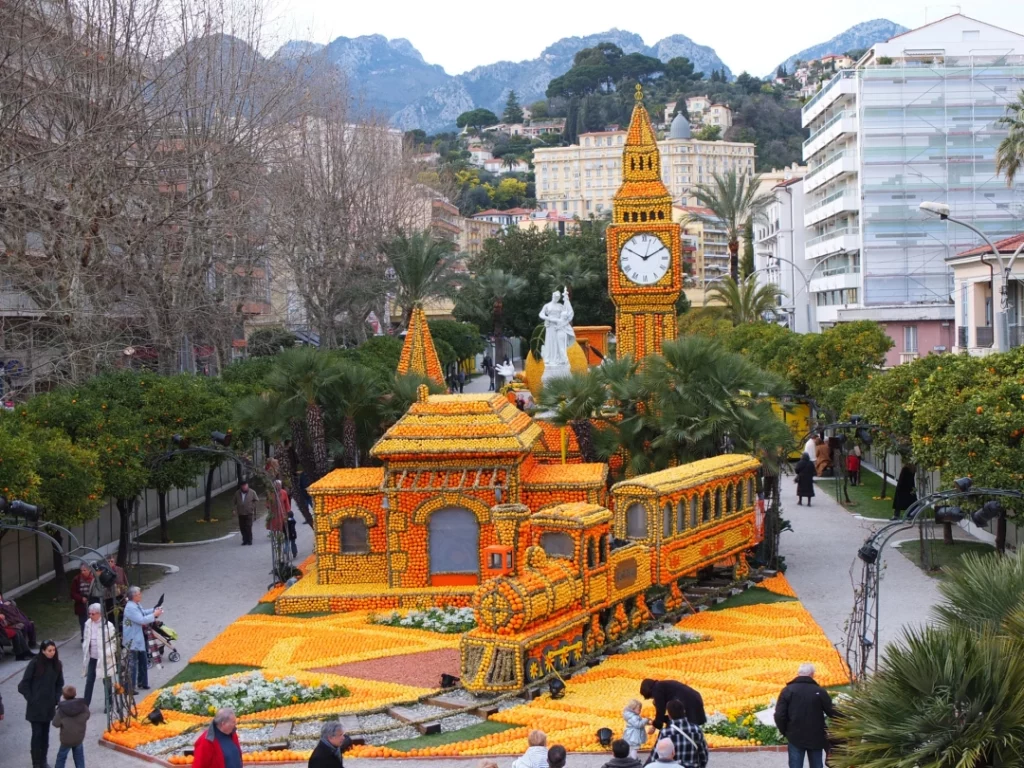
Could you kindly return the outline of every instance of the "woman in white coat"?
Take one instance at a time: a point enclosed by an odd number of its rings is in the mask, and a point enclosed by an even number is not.
[[[83,644],[83,675],[86,679],[84,698],[87,704],[91,704],[93,690],[97,677],[102,678],[104,689],[104,714],[112,705],[112,687],[116,676],[117,664],[116,632],[113,624],[103,617],[103,608],[98,602],[88,606],[88,618],[84,625]]]

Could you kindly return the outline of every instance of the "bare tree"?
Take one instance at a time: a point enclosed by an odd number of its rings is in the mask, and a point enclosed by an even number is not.
[[[4,275],[30,300],[38,315],[34,323],[62,353],[53,377],[77,382],[117,360],[125,347],[144,347],[161,370],[191,369],[197,343],[214,349],[217,361],[225,359],[234,333],[261,297],[266,279],[266,171],[269,151],[287,120],[294,73],[262,58],[262,3],[221,4],[214,0],[15,0],[0,6],[0,245],[5,250]]]
[[[365,321],[371,310],[383,315],[386,286],[386,264],[381,254],[381,245],[393,232],[413,226],[420,202],[412,180],[413,169],[400,132],[388,127],[385,121],[354,105],[345,81],[336,72],[329,74],[320,70],[308,82],[302,96],[299,116],[281,138],[279,154],[272,174],[271,217],[280,271],[288,272],[302,300],[307,322],[319,335],[321,347],[334,349],[348,339],[362,340],[366,333]]]

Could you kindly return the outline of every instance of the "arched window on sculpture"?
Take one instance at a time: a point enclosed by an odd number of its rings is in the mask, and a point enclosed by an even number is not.
[[[733,502],[734,498],[733,491],[733,487],[731,484],[727,484],[725,488],[725,506],[724,515],[731,515],[733,510]]]
[[[707,523],[711,521],[712,517],[712,510],[711,491],[705,491],[703,498],[702,523]]]
[[[697,528],[699,524],[699,518],[698,507],[699,503],[697,494],[694,494],[690,499],[689,503],[690,505],[690,528]]]
[[[626,513],[626,534],[628,538],[646,538],[648,535],[648,529],[647,512],[643,504],[639,503],[634,503],[627,508]]]
[[[681,533],[685,531],[686,527],[686,515],[687,509],[686,498],[683,497],[679,499],[677,506],[677,521],[676,523],[677,533]]]
[[[596,551],[595,540],[592,536],[588,538],[587,553],[587,568],[593,568],[596,564]]]
[[[723,513],[722,498],[722,489],[720,486],[715,492],[715,500],[714,515],[715,519],[720,519]]]
[[[663,510],[663,530],[662,534],[663,538],[667,538],[671,537],[673,532],[672,528],[673,518],[673,507],[671,503],[665,503]]]
[[[368,529],[364,519],[357,517],[342,518],[340,526],[340,553],[345,554],[364,554],[369,552]]]
[[[569,534],[561,532],[545,532],[541,534],[539,541],[540,545],[544,550],[548,557],[573,559],[575,551],[573,538]]]
[[[431,576],[450,576],[456,574],[479,578],[479,523],[476,517],[470,510],[460,507],[444,507],[430,514],[428,529],[428,544]]]

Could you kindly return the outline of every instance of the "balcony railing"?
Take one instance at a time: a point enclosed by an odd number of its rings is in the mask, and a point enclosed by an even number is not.
[[[832,194],[811,206],[805,209],[805,213],[810,213],[828,205],[840,199],[851,190],[845,188]]]
[[[849,264],[841,265],[822,269],[821,273],[822,277],[827,277],[844,274],[860,274],[860,265],[858,264],[849,265]]]
[[[826,130],[844,118],[857,118],[857,112],[852,110],[845,110],[838,113],[827,121],[821,126],[803,143],[803,147],[805,148]]]
[[[854,235],[859,234],[859,226],[838,228],[806,241],[805,248],[812,246],[825,241],[831,239],[845,235]]]
[[[816,95],[812,98],[803,106],[802,111],[807,112],[824,97],[825,93],[836,83],[840,80],[849,78],[856,77],[856,70],[841,70],[830,80],[821,87]]]
[[[920,358],[919,352],[905,352],[900,354],[900,363],[903,364],[912,362]]]
[[[994,330],[992,326],[982,326],[980,327],[976,327],[975,331],[976,347],[992,347],[994,340]]]
[[[1015,348],[1024,346],[1024,325],[1011,324],[1009,327],[1008,344],[1010,348]]]
[[[962,350],[967,349],[969,345],[969,341],[968,337],[969,329],[967,326],[959,326],[957,329],[957,346]]]

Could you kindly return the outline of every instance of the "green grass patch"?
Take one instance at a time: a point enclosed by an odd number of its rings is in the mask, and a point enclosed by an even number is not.
[[[269,603],[257,603],[248,613],[252,615],[256,614],[265,615],[273,615],[275,612],[275,604],[271,602]]]
[[[290,618],[317,618],[331,616],[332,612],[301,612],[297,613],[292,613],[282,614],[283,617]]]
[[[396,750],[403,751],[433,747],[469,740],[501,732],[517,727],[510,724],[489,721],[485,721],[456,731],[422,736],[415,738],[398,740],[385,745]]]
[[[36,625],[38,640],[53,639],[60,641],[72,636],[79,627],[78,621],[69,592],[69,586],[77,571],[77,561],[70,564],[66,572],[67,586],[61,588],[53,581],[46,583],[16,598],[15,601],[19,607]],[[126,570],[130,584],[146,588],[159,581],[166,573],[166,569],[156,566],[144,565]]]
[[[168,687],[182,683],[194,682],[238,673],[251,671],[259,669],[259,667],[244,665],[219,665],[200,662],[191,662],[162,687]]]
[[[874,519],[891,519],[893,512],[892,508],[895,479],[890,477],[887,483],[886,499],[875,498],[881,495],[881,477],[862,467],[861,476],[861,484],[854,486],[847,483],[847,493],[852,503],[842,505],[850,512]],[[837,494],[836,478],[822,478],[815,481],[816,492],[824,492],[839,502],[842,495],[841,479]]]
[[[925,541],[925,548],[930,547],[930,560],[932,569],[924,571],[933,577],[942,578],[945,574],[945,568],[957,564],[960,558],[971,551],[980,554],[989,554],[995,551],[991,545],[982,542],[959,540],[954,540],[953,545],[946,545],[940,540]],[[898,550],[920,568],[925,570],[921,563],[921,543],[917,540],[908,540],[901,543]]]
[[[232,516],[234,490],[228,490],[211,499],[211,523],[204,522],[202,505],[193,508],[168,521],[168,536],[171,543],[186,543],[218,538],[238,530],[237,519]],[[146,543],[161,543],[159,526],[141,535],[139,541]]]
[[[796,601],[791,597],[777,594],[763,588],[754,587],[746,590],[737,595],[731,596],[724,601],[710,606],[708,610],[717,611],[744,606]]]

